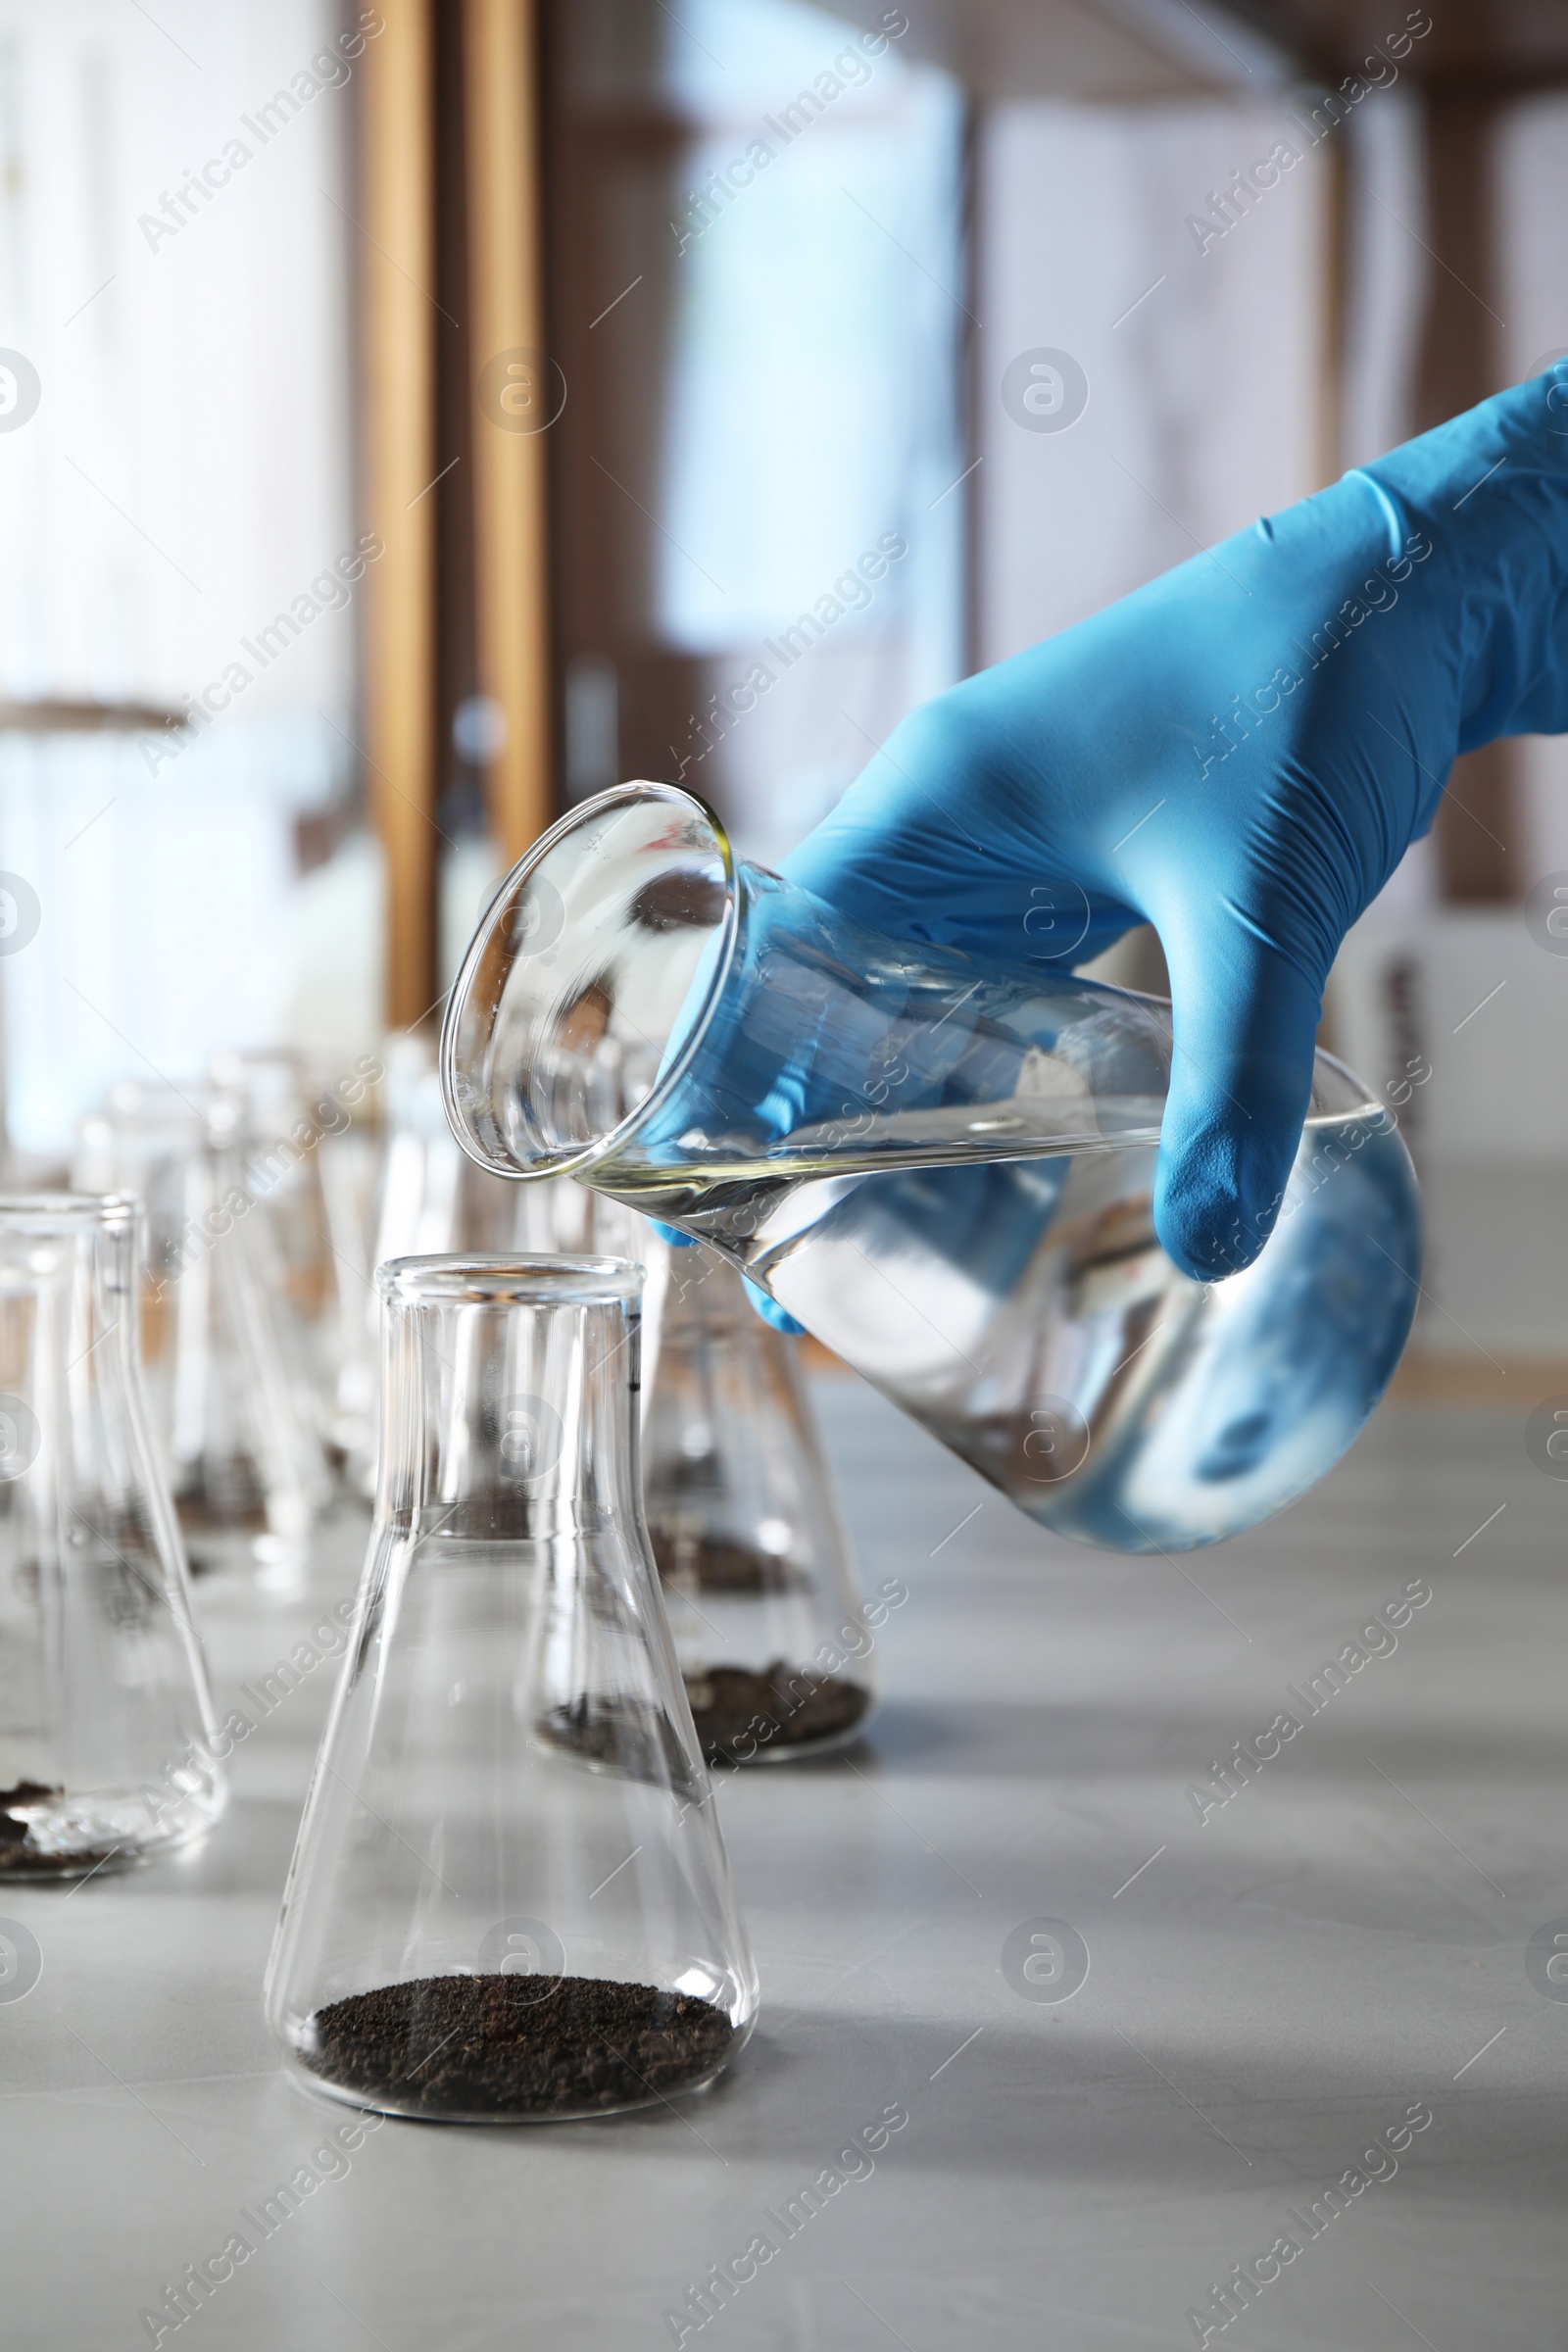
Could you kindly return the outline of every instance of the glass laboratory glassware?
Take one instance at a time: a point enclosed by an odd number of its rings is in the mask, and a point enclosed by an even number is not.
[[[627,1223],[626,1213],[608,1201],[602,1212],[594,1195],[564,1178],[529,1188],[508,1184],[480,1167],[460,1149],[444,1114],[433,1038],[411,1030],[389,1039],[385,1051],[385,1138],[373,1210],[372,1267],[409,1255],[492,1253],[533,1255],[549,1253],[589,1254],[601,1251],[597,1226]],[[377,1417],[372,1410],[355,1436],[348,1466],[349,1483],[368,1500],[375,1487]],[[378,1377],[379,1300],[372,1282],[366,1288],[362,1341],[369,1364],[372,1401]]]
[[[710,1248],[675,1249],[648,1230],[650,1346],[644,1385],[643,1450],[645,1514],[698,1735],[710,1766],[786,1760],[830,1752],[856,1737],[871,1710],[871,1642],[854,1586],[845,1536],[797,1360],[797,1345],[755,1313],[735,1266]]]
[[[380,1061],[366,1056],[369,1116],[356,1117],[345,1131],[322,1138],[318,1154],[338,1296],[339,1323],[333,1350],[336,1374],[327,1426],[327,1448],[335,1466],[351,1486],[354,1460],[373,1446],[376,1412],[376,1347],[368,1312],[373,1298],[373,1219],[384,1143],[379,1091],[372,1082],[385,1077]]]
[[[75,1172],[78,1185],[116,1187],[141,1196],[147,1206],[140,1300],[141,1338],[153,1422],[194,1572],[235,1565],[254,1565],[259,1584],[281,1594],[297,1590],[305,1567],[310,1527],[330,1494],[325,1459],[289,1372],[243,1165],[243,1100],[221,1089],[123,1084],[112,1090],[108,1108],[81,1123]]]
[[[269,1972],[268,2017],[304,2080],[351,2103],[424,2118],[497,2122],[608,2114],[708,2084],[742,2045],[757,2012],[757,1980],[662,1606],[640,1505],[637,1419],[641,1269],[608,1258],[399,1259],[378,1269],[384,1334],[382,1467],[352,1646],[306,1808]]]
[[[140,1373],[136,1305],[139,1204],[128,1198],[45,1194],[0,1197],[0,1882],[78,1877],[124,1866],[199,1837],[221,1814],[225,1791],[200,1643],[193,1626],[178,1530],[149,1432]]]
[[[243,1153],[245,1179],[256,1205],[255,1254],[270,1295],[279,1308],[275,1323],[307,1420],[317,1429],[324,1447],[334,1452],[344,1328],[343,1267],[335,1253],[321,1154],[334,1133],[350,1123],[344,1105],[325,1097],[315,1100],[305,1056],[292,1048],[274,1047],[255,1050],[224,1049],[209,1064],[213,1085],[244,1102]],[[358,1311],[364,1298],[363,1288],[353,1302]]]
[[[455,1253],[593,1254],[595,1202],[593,1195],[564,1179],[522,1189],[493,1176],[461,1150],[445,1115],[433,1037],[410,1031],[390,1041],[386,1050],[386,1145],[376,1204],[374,1261],[378,1265],[402,1255]]]
[[[586,801],[534,846],[490,903],[451,996],[442,1042],[443,1089],[455,1133],[481,1164],[513,1177],[573,1176],[722,1250],[806,1327],[1043,1524],[1083,1543],[1125,1551],[1179,1550],[1223,1540],[1272,1515],[1321,1477],[1356,1436],[1398,1363],[1417,1298],[1421,1219],[1412,1168],[1392,1117],[1344,1065],[1318,1054],[1306,1128],[1274,1234],[1248,1271],[1207,1285],[1189,1280],[1164,1256],[1152,1225],[1152,1178],[1172,1048],[1169,1005],[1046,969],[985,969],[955,950],[869,934],[764,868],[736,863],[716,818],[679,788],[642,782]],[[603,1079],[615,1057],[642,1063],[642,1098]]]

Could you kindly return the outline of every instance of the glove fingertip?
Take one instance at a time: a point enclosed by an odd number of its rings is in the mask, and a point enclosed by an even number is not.
[[[683,1250],[696,1247],[695,1238],[651,1217],[648,1222],[654,1232],[669,1246]]]
[[[1278,1221],[1310,1102],[1320,993],[1298,966],[1243,929],[1211,925],[1206,935],[1191,922],[1167,925],[1175,1028],[1170,1085],[1162,1124],[1154,1206],[1155,1230],[1168,1255],[1189,1277],[1206,1284],[1243,1271],[1256,1259]]]
[[[806,1328],[763,1290],[748,1278],[743,1277],[746,1291],[753,1306],[760,1316],[774,1329],[788,1336],[804,1336]]]
[[[1242,1135],[1218,1122],[1169,1152],[1162,1147],[1155,1193],[1154,1227],[1162,1247],[1182,1272],[1206,1284],[1245,1270],[1258,1256],[1277,1222],[1295,1153],[1295,1137]]]

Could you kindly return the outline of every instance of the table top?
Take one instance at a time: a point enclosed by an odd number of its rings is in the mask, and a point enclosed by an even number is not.
[[[1335,1476],[1274,1525],[1210,1554],[1123,1560],[1049,1539],[856,1381],[826,1376],[813,1387],[865,1585],[897,1575],[910,1592],[880,1634],[881,1708],[862,1743],[838,1760],[729,1778],[717,1801],[762,1975],[761,2023],[730,2076],[697,2101],[630,2119],[493,2131],[387,2121],[351,2153],[312,2166],[320,2182],[177,2331],[214,2347],[467,2352],[535,2344],[603,2352],[701,2341],[740,2352],[1136,2351],[1200,2341],[1358,2352],[1536,2352],[1565,2343],[1568,1990],[1546,1967],[1568,1915],[1563,1719],[1568,1486],[1535,1468],[1517,1416],[1389,1405]],[[125,1878],[4,1891],[44,1956],[34,1989],[0,2006],[7,2346],[107,2352],[155,2340],[144,2314],[318,2149],[343,2115],[285,2080],[261,2016],[260,1982],[328,1691],[326,1667],[290,1693],[236,1754],[231,1812],[201,1850]],[[200,1593],[219,1706],[355,1586],[367,1521],[347,1515],[321,1535],[310,1600],[267,1606],[238,1586]],[[718,2265],[731,2272],[705,2324],[687,2297]]]

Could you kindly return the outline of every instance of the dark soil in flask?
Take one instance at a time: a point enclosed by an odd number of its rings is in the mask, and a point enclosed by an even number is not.
[[[678,1590],[689,1581],[699,1591],[717,1593],[758,1593],[781,1591],[793,1580],[788,1563],[754,1546],[706,1534],[673,1536],[657,1522],[650,1529],[656,1561],[662,1579]]]
[[[487,2120],[576,2117],[651,2103],[706,2082],[725,2060],[734,2031],[724,2011],[703,1999],[643,1984],[570,1977],[545,1982],[533,1977],[498,1973],[437,1977],[391,1984],[328,2004],[314,2014],[301,2057],[313,2073],[368,2104],[434,2118]]]
[[[817,1743],[842,1742],[870,1710],[870,1691],[863,1686],[839,1676],[815,1676],[779,1658],[760,1672],[717,1666],[685,1676],[687,1693],[705,1759],[710,1767],[748,1762],[773,1749],[794,1752]]]
[[[41,1806],[64,1795],[63,1789],[25,1781],[0,1791],[0,1877],[42,1878],[89,1875],[122,1849],[101,1844],[61,1850],[40,1846],[33,1841],[32,1825],[25,1817],[25,1808]]]

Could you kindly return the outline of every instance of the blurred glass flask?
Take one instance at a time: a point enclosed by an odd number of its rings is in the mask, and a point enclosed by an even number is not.
[[[534,1186],[514,1186],[482,1169],[461,1150],[445,1117],[432,1035],[413,1030],[389,1038],[385,1047],[384,1140],[372,1209],[371,1267],[411,1254],[523,1254],[621,1252],[641,1219],[565,1179]],[[350,1445],[349,1484],[367,1500],[374,1494],[378,1426],[373,1404],[378,1379],[380,1303],[372,1282],[366,1291],[358,1337],[372,1405]]]
[[[269,1972],[268,2016],[303,2079],[342,2100],[413,2117],[497,2122],[605,2115],[706,2085],[738,2051],[757,2013],[757,1980],[659,1591],[639,1502],[637,1426],[640,1269],[610,1258],[397,1260],[378,1269],[384,1335],[382,1461],[355,1635],[305,1812]]]
[[[0,1198],[0,1882],[78,1877],[123,1867],[198,1837],[222,1813],[225,1788],[200,1644],[192,1623],[182,1551],[170,1497],[149,1433],[140,1371],[136,1307],[139,1204],[127,1198],[59,1194]]]
[[[256,1203],[258,1268],[280,1308],[275,1322],[304,1413],[330,1455],[342,1453],[342,1380],[347,1333],[363,1316],[365,1290],[362,1270],[337,1252],[326,1180],[326,1158],[351,1124],[347,1109],[324,1089],[313,1089],[305,1057],[292,1048],[229,1049],[213,1055],[212,1083],[244,1102],[243,1156],[245,1180]]]
[[[375,1207],[374,1264],[413,1254],[592,1254],[597,1201],[589,1192],[564,1180],[523,1188],[490,1175],[462,1151],[445,1116],[433,1035],[411,1030],[389,1040],[385,1052],[386,1141]],[[379,1301],[371,1298],[370,1328],[379,1329]],[[612,1217],[620,1214],[615,1203],[605,1203]]]
[[[520,862],[489,906],[449,1002],[441,1065],[449,1116],[466,1150],[497,1174],[577,1179],[718,1248],[800,1322],[1040,1522],[1082,1543],[1127,1551],[1180,1550],[1223,1540],[1282,1509],[1340,1458],[1397,1365],[1417,1299],[1422,1231],[1413,1169],[1393,1118],[1353,1074],[1320,1052],[1301,1144],[1271,1238],[1247,1272],[1199,1284],[1173,1266],[1154,1233],[1152,1183],[1173,1048],[1170,1006],[1025,960],[1035,944],[1020,926],[1018,961],[992,970],[940,944],[892,940],[855,926],[809,892],[735,858],[712,812],[675,786],[619,786],[564,817]],[[641,1061],[640,1086],[607,1102],[600,1072],[609,1056]]]
[[[76,1182],[139,1194],[147,1207],[139,1317],[153,1421],[194,1570],[250,1564],[265,1589],[290,1592],[303,1577],[310,1528],[330,1494],[325,1458],[288,1363],[243,1162],[243,1098],[220,1089],[124,1084],[115,1087],[106,1109],[82,1122],[76,1161]]]
[[[855,1590],[846,1540],[797,1358],[797,1346],[754,1312],[737,1270],[710,1248],[673,1249],[648,1227],[650,1345],[643,1434],[645,1512],[698,1733],[710,1766],[786,1760],[828,1752],[855,1738],[870,1711],[872,1640]]]

